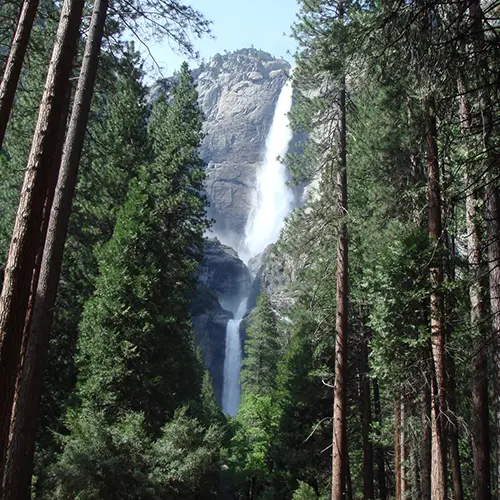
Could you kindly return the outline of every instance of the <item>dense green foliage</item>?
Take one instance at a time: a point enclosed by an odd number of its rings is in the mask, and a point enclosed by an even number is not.
[[[336,254],[334,250],[340,221],[336,212],[336,144],[339,82],[343,74],[347,77],[348,168],[349,288],[348,447],[347,498],[402,498],[401,474],[406,474],[405,498],[431,498],[424,480],[430,484],[431,437],[430,388],[435,381],[431,350],[430,297],[437,293],[443,300],[442,318],[446,337],[447,411],[449,440],[448,495],[458,498],[483,498],[473,462],[480,447],[493,458],[499,445],[477,440],[477,378],[489,377],[490,388],[485,400],[496,407],[499,397],[492,384],[497,368],[492,363],[487,374],[475,360],[482,352],[492,361],[499,347],[491,343],[491,325],[471,328],[469,288],[481,271],[468,263],[470,220],[466,220],[466,196],[474,192],[481,237],[486,239],[482,196],[488,173],[482,162],[487,155],[480,144],[481,96],[490,95],[493,115],[498,112],[497,85],[492,81],[498,55],[493,47],[499,32],[482,18],[486,46],[480,55],[465,52],[472,42],[470,12],[456,4],[364,4],[330,1],[300,2],[301,12],[293,30],[300,46],[293,77],[297,95],[291,118],[298,132],[309,132],[309,138],[289,161],[297,182],[310,182],[308,203],[290,218],[275,255],[293,268],[293,279],[286,292],[295,298],[292,308],[281,314],[276,325],[285,348],[272,389],[273,406],[256,397],[244,399],[236,422],[244,422],[234,442],[234,456],[263,457],[257,467],[248,461],[248,476],[257,481],[256,498],[330,498],[331,469],[332,387],[334,367]],[[425,102],[430,94],[436,102],[441,207],[443,224],[442,247],[429,239],[427,204],[429,141]],[[475,125],[465,135],[458,111],[465,97],[457,91],[457,79],[465,77],[469,83],[467,96]],[[436,292],[428,270],[439,261],[445,278]],[[270,295],[271,307],[282,300],[283,289]],[[490,180],[497,186],[499,169],[489,166]],[[482,71],[487,90],[473,86]],[[259,447],[259,437],[266,435],[269,445]],[[495,124],[490,137],[499,135]],[[490,69],[485,77],[484,60]]]
[[[112,239],[101,252],[100,273],[93,298],[86,305],[80,329],[79,345],[80,393],[82,400],[115,418],[124,410],[144,412],[147,424],[158,429],[178,406],[194,397],[200,390],[201,381],[190,332],[187,301],[197,263],[201,257],[202,235],[205,226],[205,201],[200,192],[204,166],[197,156],[201,127],[200,114],[196,107],[196,93],[190,86],[189,75],[185,67],[169,107],[164,100],[158,101],[153,109],[149,129],[154,160],[146,169],[142,169],[131,185],[126,202],[119,213]]]
[[[241,404],[237,415],[228,422],[215,401],[211,381],[195,345],[191,321],[197,269],[203,258],[203,235],[209,228],[204,190],[205,166],[200,157],[203,119],[194,82],[186,63],[169,83],[168,93],[149,103],[141,61],[132,44],[119,42],[123,30],[150,27],[171,35],[184,50],[192,48],[186,30],[204,34],[209,24],[194,10],[175,1],[159,3],[157,15],[151,15],[152,2],[115,3],[111,9],[98,74],[65,251],[45,379],[33,481],[33,499],[208,499],[217,498],[313,500],[331,498],[333,403],[337,301],[337,240],[345,223],[349,234],[349,309],[347,385],[347,449],[343,457],[347,499],[430,498],[431,460],[439,469],[430,439],[438,434],[439,374],[436,337],[443,339],[446,453],[444,497],[490,500],[499,493],[500,434],[491,422],[500,416],[500,344],[497,340],[495,302],[498,232],[492,232],[492,222],[500,223],[498,183],[499,169],[498,5],[494,2],[404,4],[390,0],[370,4],[339,0],[302,0],[293,33],[299,45],[293,77],[295,92],[291,120],[298,137],[305,139],[286,160],[297,184],[305,186],[305,203],[291,215],[275,248],[264,255],[263,264],[280,262],[280,284],[264,282],[255,308],[247,316],[241,379]],[[61,5],[42,1],[0,159],[0,258],[4,267],[22,181]],[[346,116],[348,208],[339,214],[340,118]],[[18,2],[0,5],[0,68],[4,63]],[[213,294],[209,306],[219,305]]]
[[[52,498],[82,495],[86,498],[193,498],[211,498],[216,495],[221,448],[225,441],[224,420],[214,400],[211,382],[194,347],[188,308],[195,284],[195,270],[202,256],[203,233],[209,224],[205,216],[204,165],[197,153],[201,139],[202,116],[197,104],[197,94],[186,65],[181,69],[171,94],[151,107],[147,104],[141,61],[131,45],[108,41],[111,52],[102,55],[63,264],[45,384],[34,480],[36,498]],[[34,29],[30,58],[2,152],[0,245],[4,257],[9,244],[18,196],[39,105],[58,9]],[[109,32],[118,28],[111,19]],[[192,453],[177,453],[188,446]]]
[[[217,425],[205,427],[185,410],[175,411],[190,403],[195,408],[202,404],[202,368],[196,355],[188,310],[188,300],[194,285],[194,271],[202,256],[202,234],[208,224],[205,217],[205,198],[201,191],[204,172],[198,153],[201,137],[201,114],[197,106],[197,95],[186,65],[181,70],[169,104],[162,98],[153,107],[148,128],[148,137],[153,157],[150,163],[143,165],[132,182],[125,203],[118,213],[112,238],[99,253],[99,275],[92,298],[85,304],[78,343],[78,407],[70,411],[68,423],[71,434],[64,441],[64,450],[56,468],[59,496],[74,495],[89,498],[187,498],[200,488],[207,499],[215,492],[215,479],[223,433]],[[122,478],[116,486],[117,475]],[[177,452],[187,448],[191,452]]]

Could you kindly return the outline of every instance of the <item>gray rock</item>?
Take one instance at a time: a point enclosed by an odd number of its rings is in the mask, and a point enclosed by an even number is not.
[[[207,165],[206,191],[209,203],[208,215],[215,220],[214,233],[234,248],[239,248],[255,194],[257,169],[265,159],[266,141],[274,114],[276,102],[292,67],[286,60],[278,59],[263,51],[251,48],[215,56],[192,71],[199,94],[199,102],[205,116],[204,130],[205,136],[201,149],[201,154]],[[168,96],[176,77],[172,77],[157,81],[150,89],[148,99],[152,102],[162,94]],[[296,151],[296,143],[303,138],[297,135],[291,140],[290,151]],[[296,199],[300,199],[301,189],[297,189]]]
[[[261,255],[257,256],[249,262],[249,267],[254,268],[258,266],[257,271],[254,275],[249,301],[249,310],[255,307],[258,295],[264,290],[269,295],[273,308],[282,315],[286,315],[288,310],[293,304],[295,300],[295,293],[292,285],[296,281],[297,265],[286,253],[275,251],[275,245],[269,245]]]
[[[215,398],[221,404],[222,399],[223,377],[223,372],[225,353],[225,347],[226,325],[233,315],[221,307],[214,292],[204,286],[200,285],[192,302],[192,309],[191,314],[196,344],[201,350],[206,367],[211,375]]]
[[[254,49],[244,49],[224,55],[217,55],[204,65],[194,72],[197,82],[201,106],[205,114],[205,138],[201,149],[202,155],[207,163],[207,177],[206,188],[210,205],[209,214],[215,221],[214,231],[236,248],[243,235],[246,222],[251,206],[255,190],[257,169],[264,159],[266,140],[271,124],[277,99],[291,67],[287,61],[273,58],[270,54]]]
[[[223,308],[229,311],[235,311],[239,303],[250,288],[251,282],[251,278],[250,273],[247,267],[232,248],[222,244],[217,238],[205,240],[204,253],[205,258],[198,271],[198,282],[202,285],[210,289],[216,296],[219,302]]]

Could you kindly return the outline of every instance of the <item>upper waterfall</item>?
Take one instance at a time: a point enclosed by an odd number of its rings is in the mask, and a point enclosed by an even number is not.
[[[262,252],[269,244],[277,241],[285,218],[288,216],[293,206],[293,193],[287,185],[288,178],[286,168],[280,159],[286,154],[293,135],[288,116],[292,103],[293,92],[292,83],[289,78],[281,91],[276,106],[270,131],[266,140],[266,149],[265,160],[257,172],[257,186],[252,209],[249,214],[245,230],[244,241],[242,255],[245,260]]]

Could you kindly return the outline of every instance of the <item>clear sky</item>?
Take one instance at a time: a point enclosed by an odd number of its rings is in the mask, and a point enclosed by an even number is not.
[[[194,40],[194,44],[201,57],[207,59],[215,54],[253,46],[268,52],[277,57],[283,57],[292,62],[291,54],[295,51],[296,43],[290,37],[290,27],[294,21],[298,9],[297,0],[185,0],[185,3],[190,5],[204,14],[206,18],[213,22],[212,29],[213,39],[204,38],[200,40]],[[167,76],[177,69],[185,58],[174,53],[168,42],[149,44],[149,48],[156,61],[162,68],[163,75]],[[154,64],[145,49],[138,46],[146,59],[146,68],[149,72],[153,70]],[[194,67],[198,64],[191,61],[189,66]],[[150,74],[150,77],[159,76]]]

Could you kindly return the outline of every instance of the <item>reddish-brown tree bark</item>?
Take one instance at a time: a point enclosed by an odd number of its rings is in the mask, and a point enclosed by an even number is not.
[[[385,458],[384,448],[379,443],[375,448],[375,458],[377,465],[377,478],[378,498],[381,500],[387,500],[388,495],[387,492]],[[377,379],[373,379],[373,397],[375,418],[380,427],[382,422],[381,413],[380,397],[378,383]]]
[[[428,213],[429,235],[431,243],[434,247],[434,257],[431,263],[429,271],[430,283],[432,288],[430,300],[431,343],[434,374],[434,380],[431,387],[431,422],[432,442],[431,465],[431,491],[433,500],[446,500],[446,478],[447,464],[445,428],[446,392],[445,345],[445,330],[443,314],[443,300],[441,287],[443,283],[442,249],[443,245],[442,236],[441,199],[438,158],[437,131],[435,101],[433,95],[427,95],[424,101],[424,108],[426,131],[428,187]]]
[[[402,500],[405,498],[406,490],[406,470],[405,466],[406,458],[406,441],[405,437],[406,415],[406,410],[404,400],[401,395],[398,395],[395,400],[394,405],[394,457],[395,479],[395,500]]]
[[[474,498],[487,500],[491,499],[490,463],[488,386],[487,355],[485,345],[488,333],[488,329],[485,287],[483,283],[484,262],[482,252],[482,221],[485,216],[481,213],[480,200],[474,180],[473,165],[467,157],[465,184],[466,190],[467,255],[471,275],[469,289],[469,295],[471,307],[470,321],[471,327],[477,338],[474,349],[472,385],[472,424],[474,467]],[[460,120],[463,139],[473,144],[472,115],[469,103],[467,99],[467,88],[464,78],[459,78],[458,83],[458,88],[460,99]]]
[[[65,142],[55,197],[52,207],[33,316],[33,320],[26,350],[25,367],[21,381],[12,434],[12,440],[6,472],[6,500],[23,500],[28,494],[32,468],[43,376],[45,366],[64,248],[79,164],[93,93],[108,4],[108,0],[95,0],[94,6],[68,130]]]
[[[401,500],[401,463],[401,446],[400,442],[401,436],[401,421],[400,406],[399,395],[394,402],[394,461],[395,483],[395,500]]]
[[[456,395],[456,381],[455,383],[456,372],[454,359],[451,352],[447,359],[448,375],[448,430],[447,434],[449,443],[450,467],[451,475],[451,482],[454,500],[463,500],[464,497],[463,492],[462,478],[459,448],[459,440]]]
[[[18,83],[28,46],[30,36],[38,8],[39,0],[24,0],[22,4],[16,30],[13,37],[0,86],[0,150],[2,147],[4,138],[13,104]]]
[[[347,368],[348,303],[348,236],[346,216],[347,212],[347,153],[346,100],[345,78],[340,82],[339,101],[338,168],[337,183],[339,230],[337,249],[337,301],[335,355],[335,376],[333,426],[332,481],[332,500],[340,500],[345,498],[346,482],[347,434],[346,430],[347,404],[346,398]]]
[[[36,284],[32,281],[37,252],[44,242],[44,236],[41,231],[43,208],[47,201],[50,178],[57,175],[54,158],[59,127],[73,61],[76,50],[84,0],[66,0],[63,5],[60,20],[34,135],[23,185],[10,248],[4,274],[4,282],[0,302],[0,475],[2,478],[5,463],[15,385],[20,361],[21,342],[26,318],[30,288],[36,289]]]
[[[12,412],[10,432],[3,482],[3,500],[22,499],[29,499],[29,489],[31,481],[32,466],[23,471],[18,462],[27,462],[33,458],[40,400],[35,398],[31,393],[27,399],[22,386],[28,382],[34,366],[41,360],[31,354],[28,350],[31,328],[33,324],[34,312],[37,295],[35,287],[39,281],[44,250],[41,245],[37,253],[25,323],[23,332],[20,367],[16,383],[15,395]],[[61,159],[71,99],[71,94],[69,90],[66,95],[62,113],[58,139],[55,151],[55,163],[59,163]],[[41,234],[46,234],[50,216],[50,208],[51,196],[49,196],[44,207]],[[50,178],[49,193],[53,193],[57,179]],[[27,448],[26,444],[32,434],[32,446]],[[39,384],[41,393],[42,378],[35,383]],[[25,423],[22,427],[22,432],[20,428],[21,423]]]
[[[431,500],[431,442],[432,438],[431,433],[431,409],[430,388],[427,383],[422,389],[421,402],[422,426],[422,433],[420,453],[420,461],[421,479],[420,483],[422,500]]]
[[[370,439],[370,435],[372,428],[372,418],[369,375],[368,354],[368,335],[365,327],[362,324],[363,337],[360,344],[360,366],[359,370],[360,380],[360,387],[361,425],[363,449],[363,496],[365,500],[371,500],[375,498],[374,493],[374,471],[373,446]]]

